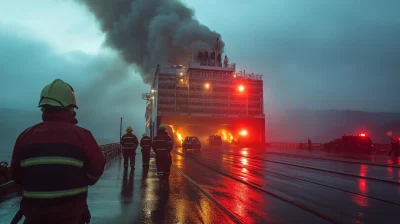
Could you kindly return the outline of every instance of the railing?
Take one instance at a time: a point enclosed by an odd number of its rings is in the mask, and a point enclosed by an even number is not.
[[[0,181],[3,177],[5,179],[5,183],[1,184],[0,182],[0,202],[7,199],[9,196],[13,197],[19,190],[16,186],[13,181],[10,181],[10,173],[9,169],[6,169],[3,176],[0,176]],[[107,162],[107,163],[111,161],[118,156],[121,152],[120,147],[120,143],[112,143],[110,144],[100,145],[100,147]]]
[[[267,146],[272,148],[291,149],[308,149],[308,143],[292,142],[266,142]],[[373,147],[374,149],[382,151],[386,151],[390,146],[389,144],[375,143],[374,142]],[[312,143],[311,145],[311,149],[315,149],[320,150],[324,149],[324,143]]]
[[[301,149],[308,148],[308,144],[307,143],[295,142],[271,142],[267,143],[268,146],[273,148],[290,149]],[[312,143],[311,146],[312,149],[323,149],[324,145],[323,143]]]
[[[247,73],[243,73],[240,71],[236,73],[236,76],[241,78],[248,79],[258,80],[262,80],[263,76],[264,75],[251,73],[245,74]]]
[[[265,114],[257,113],[253,113],[251,110],[247,115],[245,111],[235,111],[235,113],[228,113],[225,111],[217,110],[219,111],[201,110],[193,110],[195,109],[190,110],[180,109],[175,112],[176,111],[172,111],[158,110],[158,116],[166,115],[169,116],[202,116],[206,117],[210,116],[221,117],[230,117],[235,118],[239,117],[244,118],[261,118],[265,117]]]
[[[222,63],[222,65],[220,66],[218,66],[217,60],[214,60],[214,63],[209,63],[205,64],[200,62],[202,61],[198,60],[193,60],[189,65],[188,67],[191,68],[206,68],[215,69],[228,70],[235,71],[236,69],[236,63],[230,64],[229,63],[227,64]]]
[[[119,155],[121,151],[120,150],[120,143],[112,143],[110,144],[100,145],[101,149],[103,152],[104,156],[108,163],[111,159],[112,159]]]

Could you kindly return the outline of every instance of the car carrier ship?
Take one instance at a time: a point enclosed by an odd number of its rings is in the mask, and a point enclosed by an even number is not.
[[[147,101],[145,114],[146,122],[146,131],[152,139],[156,135],[157,127],[162,123],[168,125],[167,130],[171,135],[175,144],[180,142],[185,136],[198,136],[202,141],[211,134],[221,135],[226,141],[240,143],[248,143],[265,144],[265,119],[263,101],[263,84],[262,75],[250,73],[243,71],[236,71],[236,64],[230,64],[227,56],[222,59],[217,38],[217,43],[212,52],[198,52],[196,59],[193,54],[187,65],[158,65],[155,74],[154,80],[149,93],[143,93],[142,98]]]

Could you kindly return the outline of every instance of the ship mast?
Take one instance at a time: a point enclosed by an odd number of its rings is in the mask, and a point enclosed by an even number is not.
[[[220,52],[220,49],[219,38],[217,38],[216,43],[214,46],[214,51],[217,56]]]
[[[222,66],[222,62],[219,60],[221,60],[220,55],[221,57],[220,52],[220,50],[221,46],[220,48],[219,38],[217,38],[216,43],[213,47],[213,49],[215,56],[215,66],[219,66],[218,67]]]

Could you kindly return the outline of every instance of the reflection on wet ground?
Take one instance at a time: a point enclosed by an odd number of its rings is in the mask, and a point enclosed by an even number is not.
[[[109,164],[104,174],[97,184],[89,189],[88,203],[92,217],[91,223],[164,223],[230,223],[229,218],[212,202],[206,197],[194,186],[175,170],[171,167],[170,185],[164,188],[159,188],[159,181],[155,174],[156,174],[154,159],[152,159],[150,168],[142,168],[141,156],[136,156],[136,170],[122,168],[121,158],[118,158]],[[13,217],[18,210],[20,198],[15,198],[0,204],[0,223],[10,223]]]
[[[156,172],[154,157],[150,160],[151,164],[150,168],[142,168],[141,154],[136,157],[136,169],[123,169],[120,156],[109,163],[103,176],[96,185],[90,188],[88,201],[93,223],[233,223],[232,219],[218,207],[222,206],[243,223],[328,223],[333,221],[345,223],[398,223],[398,212],[400,208],[400,168],[391,164],[391,158],[384,154],[351,156],[330,154],[318,151],[238,148],[209,149],[205,148],[200,152],[189,151],[183,154],[178,147],[173,154],[173,164],[191,180],[189,181],[172,167],[169,186],[160,187]],[[9,223],[18,209],[19,197],[0,203],[0,223]],[[212,200],[218,201],[218,206]],[[377,166],[370,163],[382,164]]]
[[[237,178],[276,194],[320,213],[328,216],[339,222],[348,223],[374,223],[382,221],[386,223],[398,223],[398,217],[397,212],[400,208],[400,168],[395,166],[376,165],[344,161],[336,161],[337,158],[325,156],[323,160],[315,158],[322,157],[323,153],[317,151],[299,150],[280,150],[274,149],[262,150],[246,148],[242,149],[225,148],[208,150],[204,149],[201,153],[193,152],[176,155],[176,160],[188,161],[187,164],[182,163],[182,170],[187,166],[191,166],[192,178],[195,178],[206,186],[210,182],[195,175],[197,169],[203,173],[206,165],[230,175],[230,179]],[[259,207],[256,199],[247,203],[245,208],[258,207],[256,211],[264,216],[271,213],[264,207]],[[389,159],[387,155],[380,154],[368,157],[383,164]],[[203,167],[194,169],[193,161],[196,161],[197,165]],[[270,201],[272,200],[258,196],[258,200]],[[239,191],[232,190],[231,192],[224,195],[233,195]],[[241,217],[242,212],[238,210],[236,214]],[[365,160],[365,156],[361,156],[360,160]],[[286,219],[285,222],[292,222]],[[254,187],[252,192],[256,192]],[[244,217],[248,217],[248,212]]]

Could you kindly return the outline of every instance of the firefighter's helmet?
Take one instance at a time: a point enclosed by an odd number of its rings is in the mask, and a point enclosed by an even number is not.
[[[159,129],[165,130],[166,128],[165,124],[161,124],[159,127]]]
[[[128,126],[126,130],[128,132],[132,132],[133,130],[131,126]]]
[[[60,79],[56,79],[51,83],[47,85],[43,88],[40,96],[39,107],[57,107],[66,108],[73,107],[77,109],[78,109],[74,92],[74,89],[67,83]]]
[[[148,136],[147,135],[147,133],[145,131],[142,135],[142,137]]]

